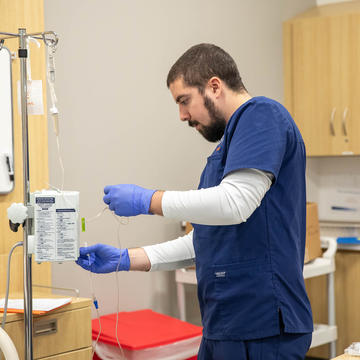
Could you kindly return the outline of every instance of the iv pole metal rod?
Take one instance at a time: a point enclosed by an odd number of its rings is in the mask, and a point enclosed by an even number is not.
[[[43,40],[45,35],[53,35],[55,38],[56,43],[58,39],[58,38],[55,32],[51,31],[47,31],[43,32],[40,32],[28,34],[25,35],[28,37],[32,37],[38,39]],[[0,40],[14,38],[22,36],[19,34],[10,33],[4,32],[0,32],[0,35],[7,35],[3,37],[0,37]],[[36,36],[38,35],[43,35],[41,36]]]
[[[27,39],[26,29],[19,28],[19,52],[21,76],[21,107],[22,129],[23,161],[24,189],[24,205],[28,207],[30,200],[29,167],[28,129],[27,95],[27,71],[26,66],[27,56],[26,37]],[[24,269],[23,273],[24,277],[24,312],[25,334],[25,360],[33,360],[33,345],[32,332],[33,328],[32,315],[32,263],[31,265],[32,256],[28,252],[29,218],[24,226],[23,237]]]
[[[0,32],[1,35],[6,35],[8,36],[3,38],[6,39],[15,37],[19,37],[19,34],[10,33],[6,32]]]

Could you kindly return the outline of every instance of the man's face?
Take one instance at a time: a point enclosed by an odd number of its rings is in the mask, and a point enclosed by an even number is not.
[[[171,83],[169,87],[174,99],[179,106],[180,119],[183,121],[188,121],[188,125],[197,129],[203,136],[207,140],[211,142],[216,142],[220,140],[224,133],[226,125],[226,120],[210,97],[206,95],[206,90],[203,96],[196,87],[191,87],[185,86],[182,78],[180,78]]]

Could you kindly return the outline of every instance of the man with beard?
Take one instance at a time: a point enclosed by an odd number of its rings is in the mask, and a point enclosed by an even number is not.
[[[305,187],[305,149],[301,134],[287,110],[276,101],[263,97],[251,97],[245,88],[235,63],[228,53],[213,44],[199,44],[186,51],[172,67],[168,75],[167,84],[179,108],[180,118],[198,131],[210,142],[220,142],[208,159],[197,190],[185,191],[156,191],[129,184],[106,186],[104,201],[118,216],[135,216],[141,214],[155,214],[191,222],[195,230],[187,235],[168,242],[136,249],[120,249],[100,244],[81,249],[77,263],[85,269],[100,273],[122,270],[171,270],[191,265],[195,262],[198,284],[198,294],[204,330],[198,360],[238,359],[263,360],[288,360],[303,359],[310,345],[313,328],[311,310],[302,275],[305,244],[306,210]]]

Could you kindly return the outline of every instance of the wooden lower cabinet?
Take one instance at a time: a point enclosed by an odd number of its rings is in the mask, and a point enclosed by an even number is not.
[[[33,351],[34,359],[53,359],[70,360],[74,359],[85,360],[90,360],[92,355],[91,346],[92,342],[91,333],[91,303],[90,299],[73,299],[72,303],[57,310],[41,316],[34,316],[33,321]],[[20,359],[24,359],[24,323],[22,315],[12,314],[8,314],[5,330],[11,338],[14,343],[19,355]]]
[[[360,313],[359,309],[360,299],[360,289],[358,285],[360,281],[360,251],[352,251],[338,250],[336,255],[335,288],[336,318],[336,323],[338,328],[337,355],[343,354],[345,349],[353,342],[360,341]],[[327,295],[327,281],[326,276],[320,276],[305,281],[307,291],[310,299],[315,323],[327,323],[327,306],[328,302]],[[325,345],[311,349],[308,355],[325,359],[329,359],[329,345]]]
[[[80,349],[82,350],[72,351],[70,352],[44,358],[41,358],[41,360],[88,360],[92,358],[92,347],[88,347],[90,348]]]

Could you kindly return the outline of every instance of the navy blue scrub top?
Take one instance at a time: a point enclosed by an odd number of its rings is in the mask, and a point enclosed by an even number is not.
[[[199,189],[217,186],[227,174],[240,169],[253,168],[272,173],[274,177],[273,184],[258,207],[245,223],[225,226],[213,226],[193,224],[194,230],[193,240],[196,256],[196,268],[198,284],[198,295],[204,329],[204,338],[216,340],[246,340],[272,336],[280,334],[280,315],[284,324],[284,331],[290,333],[306,333],[314,331],[310,304],[304,287],[303,270],[306,226],[305,151],[304,143],[298,128],[286,109],[276,101],[263,97],[256,97],[249,100],[236,110],[227,124],[223,139],[208,159],[207,164],[201,176]]]

